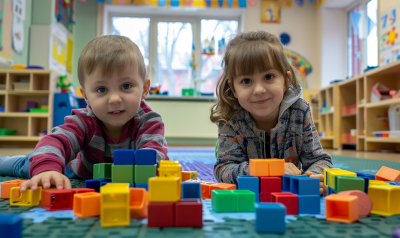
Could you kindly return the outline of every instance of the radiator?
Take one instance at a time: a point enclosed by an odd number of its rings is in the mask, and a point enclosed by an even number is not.
[[[155,111],[160,114],[165,125],[165,137],[170,138],[218,138],[218,126],[210,121],[210,110],[213,104],[212,102],[180,101],[174,101],[146,100],[149,106]]]

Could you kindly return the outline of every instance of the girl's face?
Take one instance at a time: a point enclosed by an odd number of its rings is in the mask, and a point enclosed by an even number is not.
[[[233,79],[233,86],[231,82],[228,83],[234,93],[234,97],[238,99],[239,103],[245,110],[249,111],[255,121],[264,122],[271,120],[278,120],[280,104],[286,90],[284,77],[277,69],[272,69],[264,72],[256,72],[252,75],[246,75],[238,76]],[[290,79],[292,74],[289,70],[287,73]]]

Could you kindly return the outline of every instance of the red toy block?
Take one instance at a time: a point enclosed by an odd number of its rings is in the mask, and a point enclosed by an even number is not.
[[[148,227],[174,227],[174,222],[175,218],[174,214],[175,210],[175,203],[150,202],[148,205]]]
[[[178,227],[201,227],[203,226],[202,205],[202,201],[199,199],[181,199],[183,200],[177,202],[175,205],[175,226]]]
[[[261,177],[260,180],[260,191],[261,193],[266,192],[281,192],[282,190],[282,181],[280,177]]]
[[[260,202],[272,202],[272,192],[261,192],[260,195]]]
[[[375,176],[376,180],[387,181],[389,181],[400,182],[400,171],[393,169],[388,167],[382,166],[378,172],[377,172]]]
[[[281,193],[283,192],[277,193],[274,192],[270,195],[272,195],[272,202],[285,204],[284,205],[286,206],[286,214],[289,215],[298,215],[298,206],[299,202],[298,201],[298,197],[296,194],[288,193]]]
[[[95,189],[89,188],[74,188],[69,190],[73,191],[72,192],[74,196],[75,193],[84,193],[91,192],[95,192]]]
[[[69,189],[53,189],[51,190],[46,190],[42,191],[41,200],[41,208],[42,208],[49,211],[70,210],[74,209],[73,208],[73,194],[71,190]]]

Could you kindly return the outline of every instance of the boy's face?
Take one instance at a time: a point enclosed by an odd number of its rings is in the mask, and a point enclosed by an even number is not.
[[[139,108],[141,100],[147,96],[149,90],[150,82],[149,78],[143,81],[138,72],[136,62],[119,74],[115,72],[109,77],[105,77],[101,74],[101,70],[97,69],[90,75],[85,75],[84,86],[80,88],[87,103],[91,108],[93,112],[104,124],[109,132],[118,131],[130,120],[135,116]]]

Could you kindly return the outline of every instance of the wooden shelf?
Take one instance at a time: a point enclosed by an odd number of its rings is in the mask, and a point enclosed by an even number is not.
[[[313,120],[315,125],[315,123],[319,123],[319,120]]]
[[[350,114],[352,115],[347,115],[341,117],[343,118],[351,118],[356,117],[356,114]]]
[[[327,112],[323,112],[319,114],[321,115],[327,115],[335,113],[331,111]]]
[[[334,136],[328,136],[324,137],[319,137],[320,140],[333,140],[334,138]]]
[[[366,142],[371,142],[388,143],[400,143],[400,138],[396,138],[380,137],[365,137]]]
[[[17,136],[13,135],[11,136],[0,136],[0,141],[38,141],[43,137],[39,136]]]
[[[395,98],[397,99],[390,99],[379,101],[380,102],[368,103],[366,104],[366,108],[370,108],[383,107],[387,107],[394,104],[400,104],[400,98]]]
[[[357,138],[360,139],[365,139],[365,135],[358,135]]]
[[[51,92],[48,90],[39,90],[35,91],[25,90],[7,90],[7,93],[10,95],[16,95],[27,96],[34,95],[38,96],[43,95],[47,95]]]
[[[365,106],[365,104],[361,104],[357,105],[357,108],[364,108]]]
[[[38,113],[20,112],[9,112],[11,113],[0,112],[0,117],[48,117],[51,115],[48,113]]]

